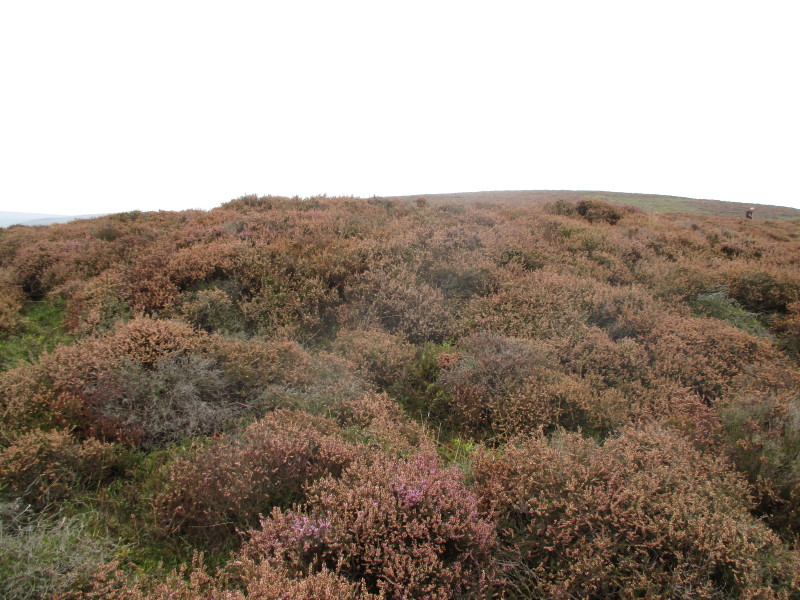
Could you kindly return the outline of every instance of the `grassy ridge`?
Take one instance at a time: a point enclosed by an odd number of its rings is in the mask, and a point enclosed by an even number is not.
[[[560,201],[577,202],[584,198],[592,198],[632,206],[648,212],[659,213],[675,213],[682,212],[715,216],[738,217],[743,218],[748,208],[755,207],[754,220],[780,220],[800,218],[800,210],[781,206],[763,204],[760,199],[755,199],[753,204],[702,199],[696,199],[664,195],[614,192],[553,190],[549,191],[539,190],[537,191],[508,191],[474,192],[442,194],[425,194],[392,198],[412,200],[421,196],[433,203],[458,203],[465,204],[482,203],[519,204],[542,204]]]

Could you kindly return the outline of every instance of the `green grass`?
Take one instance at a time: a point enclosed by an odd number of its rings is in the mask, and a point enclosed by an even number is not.
[[[757,337],[765,339],[770,339],[772,335],[759,319],[757,314],[749,312],[743,308],[734,300],[730,299],[725,291],[716,291],[707,293],[699,294],[689,301],[690,307],[695,314],[711,317],[725,321],[737,328]]]
[[[65,304],[63,300],[43,300],[30,303],[21,313],[18,327],[14,332],[0,338],[0,370],[10,369],[22,361],[34,361],[44,352],[48,352],[58,345],[72,342],[73,338],[63,330],[63,320],[65,312]]]

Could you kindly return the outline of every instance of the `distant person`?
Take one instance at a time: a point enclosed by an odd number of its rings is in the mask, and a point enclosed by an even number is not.
[[[752,219],[753,217],[754,208],[751,207],[751,208],[746,211],[746,218],[748,219]]]

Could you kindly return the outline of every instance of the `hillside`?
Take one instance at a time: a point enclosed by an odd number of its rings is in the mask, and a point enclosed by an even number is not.
[[[79,219],[85,219],[98,217],[103,215],[99,214],[71,215],[73,216],[23,212],[12,212],[0,211],[0,227],[8,227],[14,225],[39,226],[64,223]]]
[[[587,192],[501,192],[389,199],[242,197],[209,211],[125,213],[45,227],[0,229],[0,597],[57,597],[125,600],[158,599],[643,598],[798,598],[800,592],[800,221],[760,206],[753,221],[733,213],[700,214],[701,200],[676,213],[644,212],[635,204],[660,198],[626,195],[620,204]]]
[[[696,199],[663,195],[596,191],[537,190],[533,191],[506,191],[474,192],[443,194],[421,194],[410,196],[389,198],[399,200],[413,200],[422,196],[431,203],[446,203],[469,204],[481,203],[496,204],[545,204],[560,201],[577,202],[584,198],[590,198],[638,208],[648,212],[662,213],[669,212],[684,212],[717,216],[742,217],[748,208],[755,207],[754,218],[761,220],[779,220],[800,218],[800,210],[788,207],[761,204],[757,198],[752,204],[714,200]]]

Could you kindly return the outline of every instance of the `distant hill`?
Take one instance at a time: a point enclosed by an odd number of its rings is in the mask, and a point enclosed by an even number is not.
[[[0,227],[8,227],[14,225],[38,226],[69,222],[78,219],[92,218],[104,215],[101,214],[75,215],[64,215],[22,212],[10,212],[0,211]]]
[[[699,199],[664,195],[597,191],[538,190],[527,191],[490,191],[440,194],[419,194],[408,196],[393,196],[388,199],[411,199],[423,197],[431,203],[449,203],[454,202],[467,204],[482,203],[521,204],[540,204],[558,201],[574,201],[589,197],[628,205],[650,212],[660,213],[671,212],[685,212],[715,216],[742,217],[748,208],[755,207],[754,218],[763,220],[770,219],[779,220],[800,218],[800,210],[787,207],[762,204],[755,202],[749,204],[716,200]]]

